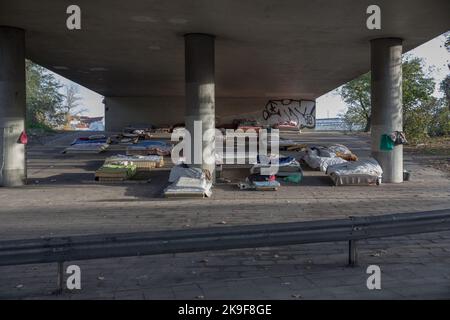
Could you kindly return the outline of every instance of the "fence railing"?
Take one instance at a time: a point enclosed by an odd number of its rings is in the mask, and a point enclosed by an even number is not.
[[[388,237],[450,230],[450,209],[423,212],[393,214],[387,215],[359,217],[352,217],[345,219],[312,221],[289,223],[220,227],[184,230],[177,230],[131,233],[95,235],[0,241],[0,266],[49,263],[58,263],[58,287],[62,291],[63,279],[63,262],[106,258],[139,256],[163,254],[247,248],[279,246],[298,244],[347,241],[349,246],[348,263],[352,266],[357,265],[357,241],[364,239]]]

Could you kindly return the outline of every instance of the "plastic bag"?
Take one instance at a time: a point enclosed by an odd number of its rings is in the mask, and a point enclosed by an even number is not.
[[[380,146],[380,150],[383,150],[390,151],[394,149],[394,142],[391,138],[390,135],[384,134],[381,137]]]

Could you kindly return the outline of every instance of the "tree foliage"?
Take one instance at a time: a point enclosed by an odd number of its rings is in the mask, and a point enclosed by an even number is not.
[[[344,101],[348,106],[347,112],[343,115],[345,122],[351,126],[355,125],[363,127],[365,132],[370,131],[371,119],[371,105],[370,86],[371,80],[370,73],[366,73],[358,78],[351,81],[342,87],[340,93]]]
[[[26,79],[27,101],[27,123],[28,127],[50,128],[60,127],[68,124],[70,115],[75,115],[86,111],[80,108],[80,103],[82,99],[78,93],[78,87],[75,85],[61,85],[54,75],[44,68],[28,60],[26,62]]]
[[[402,86],[403,94],[403,129],[410,138],[410,140],[419,140],[428,136],[428,132],[433,116],[433,112],[436,107],[438,100],[432,96],[435,86],[433,78],[427,76],[424,72],[421,59],[418,58],[406,59],[402,66],[403,78],[403,82]]]
[[[444,99],[437,99],[432,96],[435,86],[434,79],[427,75],[423,68],[422,60],[418,58],[406,57],[403,62],[402,69],[403,79],[402,83],[403,99],[403,130],[411,140],[418,140],[430,135],[437,135],[448,134],[449,130],[448,113],[443,112]],[[370,130],[371,117],[370,88],[370,73],[366,73],[358,78],[353,80],[346,84],[341,88],[340,93],[343,99],[348,104],[348,109],[342,117],[348,124],[362,126],[366,132]],[[446,104],[446,110],[448,110],[448,105]]]
[[[64,96],[59,92],[61,85],[55,78],[55,77],[44,68],[28,60],[26,62],[26,91],[27,123],[29,127],[54,127],[64,123],[64,115],[61,109]]]
[[[441,83],[440,85],[440,89],[443,93],[446,100],[445,102],[450,111],[450,62],[448,61],[447,60],[448,65],[447,66],[449,70],[449,72],[446,77]],[[446,48],[448,53],[450,54],[450,32],[448,32],[447,35],[445,45]]]

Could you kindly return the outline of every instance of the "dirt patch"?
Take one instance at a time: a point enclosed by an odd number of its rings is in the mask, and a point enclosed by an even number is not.
[[[407,145],[404,149],[405,153],[410,154],[415,160],[424,165],[430,166],[437,169],[442,171],[450,175],[450,137],[442,137],[430,138],[425,142],[412,145]]]

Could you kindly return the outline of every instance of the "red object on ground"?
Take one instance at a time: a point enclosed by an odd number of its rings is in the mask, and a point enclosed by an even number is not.
[[[19,139],[19,143],[26,145],[28,142],[28,137],[25,131],[23,131],[20,136]]]

